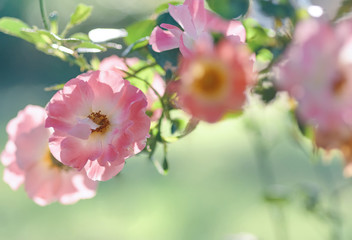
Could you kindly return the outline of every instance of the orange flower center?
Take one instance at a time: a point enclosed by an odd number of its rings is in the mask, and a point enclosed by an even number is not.
[[[71,168],[63,164],[57,160],[55,158],[51,153],[49,149],[48,149],[42,160],[50,168],[55,168],[61,170],[70,170]]]
[[[214,60],[201,60],[192,64],[191,69],[192,85],[192,89],[196,92],[205,97],[210,98],[219,97],[217,96],[221,95],[226,88],[227,77],[228,75],[225,66],[218,62]]]
[[[335,80],[332,87],[333,91],[333,92],[336,96],[342,94],[343,90],[347,83],[347,80],[344,74],[341,74],[343,75],[339,75],[341,76]]]
[[[100,126],[95,129],[91,129],[92,133],[96,132],[98,133],[102,133],[102,134],[106,132],[110,125],[110,122],[106,115],[102,114],[101,115],[101,111],[98,112],[94,112],[89,115],[88,118],[92,120],[95,124],[99,125]]]

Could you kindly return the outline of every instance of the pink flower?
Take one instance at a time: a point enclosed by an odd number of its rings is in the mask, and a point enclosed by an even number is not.
[[[7,128],[9,139],[4,150],[1,155],[2,162],[5,166],[4,175],[4,181],[9,184],[12,189],[16,190],[20,185],[24,183],[27,194],[39,205],[46,205],[52,202],[58,201],[63,204],[71,204],[76,202],[80,199],[85,199],[94,197],[96,192],[97,183],[87,178],[86,173],[68,167],[57,161],[50,153],[48,145],[50,130],[44,127],[46,113],[43,107],[28,105],[25,109],[19,112],[17,116],[8,123]]]
[[[101,61],[99,68],[99,70],[106,71],[114,71],[118,73],[123,77],[126,77],[126,73],[125,72],[129,70],[128,67],[128,66],[132,66],[139,62],[138,58],[126,58],[124,62],[124,59],[119,57],[115,55],[112,55],[112,56],[105,58]]]
[[[169,12],[176,22],[181,26],[183,30],[175,26],[168,24],[161,24],[160,26],[166,30],[161,29],[160,27],[156,27],[151,34],[149,42],[152,46],[152,49],[157,52],[160,52],[176,48],[179,48],[183,56],[190,56],[190,52],[193,48],[194,42],[201,38],[204,39],[211,39],[211,32],[219,32],[227,36],[235,36],[240,42],[245,42],[246,34],[244,27],[239,21],[226,21],[204,8],[204,0],[185,0],[184,4],[176,6],[169,4]]]
[[[282,90],[286,90],[297,102],[297,112],[301,121],[314,127],[315,135],[315,142],[317,146],[328,150],[335,149],[340,149],[346,162],[345,173],[346,176],[352,176],[352,66],[352,21],[344,21],[339,23],[334,27],[328,23],[321,20],[314,19],[310,19],[299,24],[296,29],[293,42],[286,52],[282,61],[278,67],[278,73],[277,86]]]
[[[102,70],[109,70],[114,71],[120,74],[125,78],[126,73],[122,71],[129,71],[128,66],[133,67],[140,61],[136,58],[125,58],[126,62],[121,58],[115,55],[106,58],[101,61],[99,69]],[[148,87],[148,90],[144,92],[148,101],[147,110],[152,112],[151,119],[153,121],[157,121],[160,117],[163,109],[158,108],[154,108],[153,104],[160,100],[152,88]],[[153,87],[161,97],[164,94],[166,85],[165,83],[159,74],[155,72],[153,75],[152,87]]]
[[[85,169],[89,178],[102,181],[110,179],[122,170],[126,159],[141,151],[145,147],[151,121],[145,113],[147,102],[143,93],[121,77],[121,75],[113,71],[92,71],[80,75],[66,83],[62,90],[58,91],[49,102],[47,106],[48,117],[46,121],[46,127],[54,127],[54,132],[49,140],[49,146],[52,153],[59,161],[78,170]]]
[[[178,95],[178,103],[182,109],[189,113],[194,117],[208,122],[213,123],[220,120],[224,114],[230,111],[240,111],[246,99],[245,90],[254,83],[253,61],[251,55],[244,44],[239,43],[230,39],[222,39],[215,48],[209,45],[202,45],[206,42],[197,42],[195,50],[189,57],[181,59],[179,70],[180,80],[175,84]]]
[[[305,122],[319,128],[319,131],[335,131],[340,128],[343,132],[346,126],[352,127],[352,26],[352,21],[344,22],[340,23],[334,28],[327,23],[320,20],[312,19],[307,21],[302,22],[297,26],[293,42],[285,54],[283,60],[279,66],[277,85],[280,89],[288,91],[291,96],[297,100],[298,104],[297,112],[301,120]]]

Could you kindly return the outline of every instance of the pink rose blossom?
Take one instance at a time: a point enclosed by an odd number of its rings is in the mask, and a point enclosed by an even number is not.
[[[115,55],[111,56],[106,58],[101,61],[99,69],[102,70],[110,70],[119,73],[124,77],[127,75],[124,71],[129,71],[128,66],[132,67],[140,61],[136,58],[126,58],[126,62],[121,58]],[[160,108],[154,109],[152,105],[160,99],[158,97],[153,90],[149,87],[145,94],[148,102],[147,109],[152,112],[151,119],[152,121],[156,121],[160,118],[162,111]],[[166,84],[158,73],[154,73],[152,87],[157,91],[160,96],[164,96],[163,95],[165,91]]]
[[[184,4],[176,6],[169,4],[169,12],[176,22],[181,26],[183,30],[175,26],[168,24],[161,24],[161,27],[155,27],[151,34],[149,42],[152,46],[152,49],[157,52],[160,52],[176,48],[179,48],[183,56],[189,56],[195,42],[199,39],[211,39],[211,32],[218,32],[223,34],[226,36],[235,36],[240,42],[245,42],[246,34],[245,29],[242,24],[238,21],[233,20],[229,21],[224,20],[213,13],[204,8],[204,0],[185,0]],[[167,29],[165,31],[161,28]]]
[[[86,173],[68,167],[57,161],[50,153],[48,145],[50,130],[44,127],[46,113],[43,107],[28,105],[25,109],[19,112],[17,116],[8,123],[7,128],[9,139],[4,150],[1,155],[2,162],[5,166],[4,175],[4,181],[9,184],[12,189],[16,190],[20,185],[24,183],[25,189],[30,198],[40,205],[46,205],[58,200],[61,204],[72,204],[76,202],[80,199],[85,199],[94,197],[96,192],[97,183],[87,178]]]
[[[346,163],[345,172],[345,176],[352,176],[352,62],[352,21],[344,21],[339,23],[334,27],[328,23],[318,19],[310,19],[299,24],[296,29],[293,42],[286,52],[282,61],[278,66],[278,74],[277,85],[279,89],[287,91],[297,102],[297,112],[300,120],[306,124],[313,126],[315,133],[315,142],[317,146],[328,150],[335,149],[339,149],[343,154]]]
[[[122,170],[126,159],[141,151],[145,147],[151,121],[145,113],[147,102],[143,93],[121,77],[119,73],[112,71],[91,71],[68,81],[61,90],[56,93],[47,105],[48,117],[46,121],[46,127],[54,127],[54,132],[49,140],[49,146],[52,153],[59,161],[78,170],[85,169],[89,178],[102,181],[110,179]]]
[[[291,96],[297,100],[298,104],[297,112],[301,120],[308,124],[318,127],[322,131],[335,131],[339,128],[343,128],[352,126],[352,32],[352,21],[344,22],[340,23],[334,28],[329,24],[321,20],[312,19],[300,23],[297,27],[294,35],[293,42],[285,54],[283,60],[279,66],[277,85],[279,89],[288,91]]]
[[[174,84],[178,95],[178,103],[182,109],[189,113],[194,117],[208,122],[213,123],[220,120],[226,112],[240,111],[246,99],[246,89],[254,83],[253,60],[251,55],[244,44],[233,41],[230,38],[221,40],[215,48],[207,42],[198,42],[195,47],[195,51],[187,58],[183,57],[180,62],[179,71],[180,80]]]

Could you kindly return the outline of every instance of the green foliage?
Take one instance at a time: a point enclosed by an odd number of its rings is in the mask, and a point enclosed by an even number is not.
[[[215,12],[221,16],[226,19],[230,19],[237,18],[241,16],[243,16],[247,13],[249,6],[249,0],[207,0],[207,2],[210,8]]]
[[[166,51],[160,52],[155,52],[150,45],[148,47],[149,51],[159,65],[167,71],[171,71],[173,70],[169,68],[176,67],[177,67],[178,63],[178,58],[179,60],[180,53],[179,49],[174,49]]]
[[[123,51],[122,56],[122,57],[126,57],[127,56],[131,53],[137,50],[148,46],[149,42],[149,37],[143,37],[130,45]]]
[[[29,29],[31,28],[25,23],[18,19],[9,17],[4,17],[0,19],[0,31],[2,32],[13,36],[18,37],[30,42],[32,41],[31,37],[27,36],[22,30]]]
[[[156,23],[159,27],[163,28],[160,25],[164,23],[167,24],[173,25],[181,29],[183,28],[173,19],[173,18],[170,14],[169,12],[166,12],[158,16],[157,21],[156,19]]]
[[[259,0],[260,6],[261,4],[261,9],[263,12],[264,13],[269,16],[281,19],[288,18],[294,19],[295,17],[295,9],[290,2],[291,1],[282,1],[278,3],[274,3],[273,1],[261,0]]]
[[[335,17],[334,18],[335,21],[341,18],[346,15],[346,14],[351,12],[352,8],[352,0],[344,0],[339,8]]]
[[[53,13],[52,11],[49,15],[50,28],[50,32],[55,33],[53,34],[58,34],[58,14],[55,10]]]
[[[85,21],[91,14],[92,10],[92,6],[88,6],[84,4],[79,4],[76,8],[74,13],[71,16],[70,23],[68,23],[72,26],[78,25],[79,24]]]
[[[64,37],[67,31],[72,27],[86,20],[91,15],[92,7],[80,4],[72,15],[70,20],[60,37],[57,33],[58,31],[58,16],[56,12],[52,12],[49,16],[50,24],[50,31],[48,30],[39,29],[36,27],[31,28],[27,24],[16,18],[4,17],[0,19],[0,31],[5,33],[22,39],[35,45],[37,49],[47,54],[55,56],[72,64],[78,65],[82,71],[88,70],[92,68],[86,59],[81,53],[94,53],[108,50],[106,46],[97,44],[90,41],[87,35],[83,33],[75,33],[69,38]]]
[[[247,36],[247,44],[250,49],[254,52],[257,53],[264,47],[268,48],[273,47],[277,47],[278,43],[274,36],[275,36],[275,34],[272,30],[264,28],[255,20],[250,18],[249,18],[245,20],[244,19],[243,24],[246,30]]]
[[[90,6],[85,5],[83,4],[79,4],[76,8],[74,12],[71,16],[70,21],[66,26],[64,30],[62,31],[61,36],[64,37],[71,28],[85,21],[91,14],[93,8]]]
[[[75,33],[70,36],[71,39],[77,39],[86,41],[90,41],[90,40],[87,34],[83,33],[78,32],[80,33]]]
[[[64,86],[64,84],[58,84],[44,88],[45,91],[56,91],[61,90]]]
[[[73,49],[77,50],[77,52],[97,52],[106,51],[106,48],[104,46],[94,43],[86,41],[81,41],[81,42],[73,47]]]
[[[267,77],[263,77],[265,78],[260,79],[254,88],[254,92],[259,95],[260,95],[262,100],[266,103],[268,103],[275,99],[277,92],[276,88],[274,86],[271,81]]]
[[[154,79],[154,76],[156,72],[155,69],[150,66],[147,62],[141,60],[133,66],[129,66],[128,75],[129,75],[127,78],[130,83],[140,89],[145,93],[147,92],[152,83]]]
[[[156,22],[157,21],[148,19],[149,20],[146,20],[140,21],[128,26],[126,29],[128,34],[127,37],[124,38],[126,44],[129,45],[133,44],[141,39],[146,37],[148,36],[149,37],[152,31],[156,25]]]
[[[159,14],[167,10],[169,6],[169,4],[174,5],[179,5],[183,3],[184,2],[178,1],[171,1],[173,2],[164,3],[158,6],[155,11],[156,14]]]
[[[259,50],[257,55],[256,58],[259,61],[264,62],[268,62],[272,61],[273,57],[273,54],[268,49],[264,48],[263,48]]]

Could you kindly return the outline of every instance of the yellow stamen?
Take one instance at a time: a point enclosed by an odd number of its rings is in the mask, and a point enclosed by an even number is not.
[[[226,88],[226,84],[228,76],[225,66],[218,62],[214,60],[201,60],[194,63],[190,66],[191,71],[190,71],[192,79],[193,79],[192,84],[192,89],[197,93],[207,98],[213,98],[217,97],[223,93]]]
[[[106,115],[102,114],[101,115],[101,111],[98,112],[94,112],[89,115],[88,118],[92,120],[95,124],[99,125],[100,126],[95,129],[91,129],[92,133],[96,132],[98,133],[102,133],[102,134],[106,132],[110,125],[110,122]]]
[[[42,160],[49,168],[55,168],[61,170],[70,170],[71,168],[63,164],[57,160],[55,158],[51,153],[49,149],[48,149]]]

